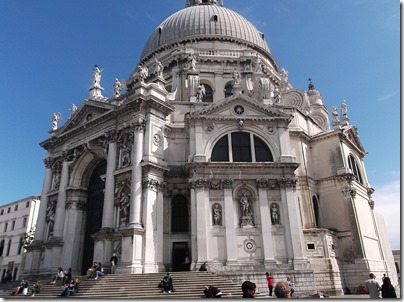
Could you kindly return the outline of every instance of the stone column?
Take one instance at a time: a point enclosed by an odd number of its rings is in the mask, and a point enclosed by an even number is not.
[[[163,243],[155,240],[155,234],[157,223],[157,214],[155,210],[157,201],[158,180],[150,178],[143,181],[144,194],[145,200],[146,213],[144,221],[145,235],[144,271],[146,273],[158,272],[156,264],[156,246]]]
[[[156,240],[157,244],[156,249],[156,262],[158,267],[161,268],[160,271],[164,269],[164,212],[164,197],[167,187],[167,183],[163,182],[159,183],[157,195],[156,214]]]
[[[47,193],[51,190],[52,174],[52,165],[53,161],[50,157],[46,157],[44,161],[46,169],[45,174],[42,190],[40,206],[36,228],[35,237],[35,241],[44,241],[46,236],[45,232],[46,220],[46,213],[48,201]]]
[[[65,217],[66,197],[66,192],[65,190],[68,184],[69,178],[69,171],[68,152],[64,151],[63,150],[62,157],[63,162],[62,169],[60,183],[58,194],[58,198],[56,207],[55,220],[54,228],[53,232],[52,239],[57,239],[61,240],[63,236],[63,230]]]
[[[287,228],[287,236],[286,241],[289,242],[292,254],[294,265],[295,270],[305,269],[309,269],[309,263],[307,258],[304,252],[305,248],[302,224],[301,219],[299,213],[299,208],[297,203],[297,199],[294,192],[296,184],[296,180],[294,179],[283,178],[277,181],[279,186],[280,186],[281,198],[283,205],[284,210],[283,211],[282,216],[287,215],[287,220],[289,224]]]
[[[222,180],[222,184],[224,191],[224,204],[225,208],[224,209],[225,213],[224,217],[226,238],[227,260],[227,264],[231,264],[237,262],[237,244],[235,231],[234,214],[233,193],[232,194],[233,184],[233,180],[227,179]]]
[[[132,156],[132,177],[131,188],[130,207],[129,226],[137,228],[142,228],[141,213],[142,184],[142,168],[140,164],[143,156],[143,145],[145,126],[145,120],[139,118],[139,120],[132,123],[134,127],[134,150]]]
[[[116,169],[116,160],[117,150],[115,138],[115,130],[111,129],[104,135],[107,137],[109,145],[108,146],[108,150],[107,165],[106,174],[105,189],[103,209],[102,226],[101,231],[105,231],[114,227],[113,223],[114,221],[114,200],[115,180],[114,173]]]
[[[257,180],[257,184],[259,192],[259,202],[261,219],[262,237],[263,242],[264,264],[275,263],[274,254],[274,248],[272,234],[272,228],[270,212],[270,208],[268,204],[267,187],[267,182],[258,182]]]
[[[195,191],[196,203],[196,216],[192,216],[193,219],[196,219],[197,245],[197,263],[201,264],[207,260],[207,252],[209,248],[209,243],[207,231],[207,221],[209,221],[206,209],[206,205],[209,200],[209,190],[207,190],[210,184],[210,180],[206,178],[199,178],[193,183],[193,187]],[[196,257],[192,255],[194,261]]]

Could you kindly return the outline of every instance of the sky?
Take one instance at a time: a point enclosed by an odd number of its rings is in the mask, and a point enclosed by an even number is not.
[[[114,79],[128,79],[138,62],[143,47],[149,36],[158,25],[169,16],[185,6],[185,0],[85,0],[34,0],[0,0],[0,131],[1,137],[0,160],[0,206],[26,197],[41,194],[45,169],[43,161],[47,152],[38,145],[49,137],[52,113],[61,112],[63,119],[62,124],[67,120],[72,103],[78,106],[90,95],[88,89],[92,82],[91,70],[97,63],[103,70],[101,84],[104,88],[103,96],[112,97]],[[396,0],[256,0],[224,0],[224,6],[241,14],[264,33],[272,54],[280,67],[288,70],[290,83],[298,89],[307,90],[309,77],[320,94],[330,113],[333,106],[341,107],[342,100],[346,100],[350,122],[357,127],[363,145],[368,153],[364,159],[369,182],[374,189],[375,210],[384,216],[393,250],[400,249],[400,2]]]

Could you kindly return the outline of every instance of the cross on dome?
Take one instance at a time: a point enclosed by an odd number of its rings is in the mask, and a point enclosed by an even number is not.
[[[203,5],[216,5],[218,4],[218,0],[186,0],[186,7],[192,6]],[[223,0],[220,0],[220,5],[223,6]]]

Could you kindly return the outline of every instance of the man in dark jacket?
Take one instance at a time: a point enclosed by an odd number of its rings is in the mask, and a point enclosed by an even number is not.
[[[222,292],[216,287],[209,285],[205,285],[204,293],[206,298],[221,298],[222,296]]]

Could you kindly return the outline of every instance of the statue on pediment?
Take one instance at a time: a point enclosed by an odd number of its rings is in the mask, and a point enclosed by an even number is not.
[[[121,94],[122,89],[122,85],[120,81],[116,78],[115,77],[115,81],[113,85],[114,87],[114,97],[119,97]]]
[[[98,65],[95,65],[95,66],[92,71],[93,79],[93,86],[96,87],[100,87],[100,83],[101,77],[103,70],[104,69],[99,69]]]
[[[52,130],[56,130],[58,127],[58,121],[61,120],[62,120],[62,116],[60,112],[56,112],[58,113],[53,113],[52,116]]]

